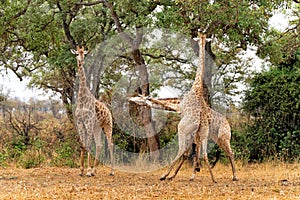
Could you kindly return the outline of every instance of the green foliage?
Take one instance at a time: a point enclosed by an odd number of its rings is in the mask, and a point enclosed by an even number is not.
[[[24,168],[28,169],[29,168],[39,167],[44,161],[44,158],[41,152],[41,149],[38,149],[34,147],[31,149],[29,149],[21,155],[17,163],[19,165]]]
[[[69,138],[69,139],[61,143],[55,150],[55,155],[52,159],[50,163],[52,165],[60,167],[65,166],[72,167],[70,168],[78,167],[77,161],[76,157],[79,158],[79,144],[75,139]]]
[[[231,146],[234,151],[235,157],[235,159],[240,160],[244,163],[247,163],[249,159],[250,155],[250,150],[248,145],[247,145],[251,139],[247,137],[247,136],[244,132],[237,130],[232,130]]]
[[[172,140],[176,139],[177,135],[177,127],[180,120],[179,114],[170,112],[169,114],[168,112],[166,117],[167,117],[164,127],[160,130],[159,135],[161,148],[162,148],[169,144]]]
[[[0,166],[6,166],[7,162],[8,153],[4,150],[3,152],[0,152]]]
[[[246,135],[248,141],[247,145],[250,151],[250,160],[263,160],[269,158],[281,158],[285,160],[294,160],[300,157],[300,136],[299,138],[300,123],[300,64],[299,60],[294,60],[287,64],[282,64],[267,71],[257,75],[253,78],[250,84],[251,89],[246,94],[244,105],[244,109],[249,115],[254,117],[253,124],[249,125]]]
[[[4,66],[11,69],[21,78],[26,76],[31,78],[31,86],[60,93],[70,116],[71,114],[70,104],[75,103],[72,97],[74,93],[73,84],[76,74],[76,61],[69,51],[75,43],[84,45],[91,49],[116,34],[115,25],[111,15],[111,11],[100,2],[92,6],[80,6],[76,0],[46,1],[36,0],[32,1],[23,0],[19,1],[1,1],[0,13],[4,15],[0,19],[0,43],[1,53],[0,58],[3,62]],[[196,36],[198,27],[208,27],[208,37],[213,36],[217,39],[211,48],[213,53],[216,57],[217,65],[223,65],[224,70],[228,64],[237,64],[241,62],[232,63],[240,49],[245,49],[248,44],[262,46],[268,40],[264,40],[264,35],[273,35],[267,33],[268,20],[273,10],[282,5],[286,1],[268,1],[262,0],[250,3],[246,1],[232,1],[228,2],[222,1],[184,1],[180,0],[174,1],[158,0],[160,1],[136,0],[127,1],[115,0],[110,2],[120,21],[124,30],[128,31],[135,27],[151,27],[166,28],[191,38]],[[228,93],[236,88],[228,86],[240,80],[227,77],[226,82]],[[242,75],[245,66],[241,66],[232,73]],[[100,84],[110,82],[108,77],[114,76],[111,72]],[[164,59],[167,55],[159,54],[157,63]],[[232,74],[231,69],[225,69],[223,74]],[[278,47],[264,50],[264,55]],[[34,56],[29,60],[26,55]],[[121,66],[116,64],[109,67]]]
[[[285,25],[288,25],[288,29],[282,33],[282,32],[276,29],[276,27],[272,28],[273,29],[269,28],[269,30],[264,36],[264,45],[261,45],[258,50],[258,55],[263,58],[266,58],[275,65],[285,62],[289,62],[290,59],[294,59],[299,51],[300,44],[299,33],[300,29],[299,28],[299,23],[300,17],[295,13],[299,13],[300,10],[299,3],[297,4],[289,3],[288,5],[292,11],[291,14],[289,9],[285,10],[285,9],[279,10],[287,16],[285,17],[289,18],[289,22]]]
[[[12,141],[10,143],[6,144],[6,146],[2,152],[1,150],[0,157],[0,164],[1,166],[1,161],[6,163],[10,162],[14,162],[18,165],[26,169],[40,166],[44,161],[45,159],[42,150],[44,147],[44,143],[42,140],[38,139],[32,141],[30,145],[25,145],[23,137],[14,137]]]
[[[11,150],[10,152],[9,150],[9,157],[13,159],[19,158],[24,152],[25,150],[26,152],[26,148],[27,148],[24,142],[24,139],[19,137],[15,137],[11,142],[8,146]]]
[[[51,162],[52,165],[60,167],[63,166],[73,167],[77,167],[78,166],[76,162],[72,159],[74,153],[73,149],[67,143],[56,149],[56,153],[58,154]]]

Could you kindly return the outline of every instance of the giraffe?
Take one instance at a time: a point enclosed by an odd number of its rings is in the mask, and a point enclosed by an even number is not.
[[[80,137],[81,144],[80,175],[82,176],[84,172],[84,156],[86,149],[88,152],[88,158],[87,162],[88,166],[87,171],[87,176],[94,176],[96,173],[96,168],[99,163],[99,155],[102,147],[101,136],[101,129],[103,129],[107,139],[110,153],[111,165],[111,171],[110,175],[114,175],[114,165],[112,135],[112,116],[110,111],[105,104],[96,99],[90,91],[87,85],[86,78],[84,70],[84,57],[87,52],[83,47],[76,46],[76,51],[72,49],[72,53],[76,54],[79,78],[79,88],[77,96],[77,104],[75,112],[75,117],[76,127]],[[96,151],[95,155],[94,164],[91,168],[91,157],[90,153],[91,149],[91,144],[93,137],[96,145]]]
[[[216,182],[210,166],[208,160],[206,149],[207,149],[208,134],[209,130],[209,126],[211,115],[211,111],[209,106],[205,100],[203,96],[203,79],[205,59],[205,47],[206,35],[200,30],[198,31],[199,43],[199,62],[194,83],[193,84],[190,91],[184,95],[183,99],[180,103],[180,107],[181,119],[178,125],[178,141],[179,147],[178,152],[175,158],[166,173],[161,176],[160,180],[171,179],[175,177],[187,157],[188,151],[194,141],[197,147],[196,150],[196,154],[194,164],[194,171],[190,180],[193,180],[195,176],[195,171],[198,167],[196,166],[198,162],[196,162],[199,158],[199,148],[202,147],[203,155],[206,164],[208,168],[213,182]],[[180,162],[178,166],[175,170],[173,176],[168,177],[174,167],[178,161],[181,157],[183,158]]]
[[[233,181],[238,180],[236,173],[234,158],[234,154],[232,150],[230,145],[231,133],[231,129],[228,121],[225,116],[210,108],[211,112],[211,119],[209,123],[209,132],[208,139],[212,140],[226,153],[230,160],[233,176]],[[155,109],[166,110],[175,112],[180,113],[180,99],[176,98],[171,98],[155,99],[151,97],[145,97],[141,95],[139,96],[129,98],[129,101],[134,102],[142,106],[148,106]],[[200,171],[199,167],[200,165],[195,156],[194,171]]]

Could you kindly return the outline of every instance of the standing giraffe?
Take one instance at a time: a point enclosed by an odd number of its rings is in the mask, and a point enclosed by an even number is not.
[[[205,100],[203,96],[203,79],[205,59],[205,47],[206,35],[199,31],[198,33],[199,39],[199,63],[198,68],[196,74],[195,80],[190,91],[186,94],[185,94],[183,99],[180,103],[180,107],[181,119],[178,125],[178,141],[179,147],[177,155],[173,161],[167,172],[159,180],[164,180],[168,177],[168,179],[173,179],[176,175],[187,157],[188,151],[194,141],[197,144],[196,153],[194,164],[194,169],[198,168],[196,165],[199,159],[199,148],[202,147],[203,155],[206,164],[208,168],[212,178],[213,182],[216,182],[213,175],[211,168],[208,161],[207,152],[207,143],[208,139],[209,125],[211,117],[211,110],[209,106]],[[169,177],[168,176],[172,170],[177,162],[181,157],[183,157],[175,171],[173,175]],[[195,171],[190,179],[193,180],[195,176]]]
[[[76,54],[78,68],[78,72],[80,81],[79,84],[79,88],[77,96],[77,104],[75,112],[75,119],[76,125],[80,138],[82,144],[81,149],[81,159],[80,163],[81,167],[80,171],[80,175],[83,175],[84,169],[84,154],[86,149],[88,152],[88,163],[87,176],[94,176],[96,173],[96,168],[99,163],[99,155],[102,147],[101,134],[101,129],[103,129],[107,139],[110,153],[111,165],[111,171],[110,175],[114,175],[114,171],[113,166],[114,165],[112,135],[112,116],[110,111],[105,104],[96,99],[90,91],[88,85],[87,87],[86,78],[83,65],[84,65],[84,57],[87,52],[84,49],[84,47],[80,48],[78,45],[76,51],[72,49],[72,53]],[[94,164],[91,168],[91,156],[90,154],[92,141],[93,137],[96,145],[96,150]]]
[[[234,155],[230,145],[231,133],[231,129],[228,120],[221,114],[217,112],[210,108],[211,112],[211,119],[209,123],[209,132],[208,139],[212,140],[226,153],[230,160],[233,174],[233,179],[234,181],[238,180],[236,174],[235,164],[234,159]],[[148,106],[155,109],[166,110],[175,112],[180,113],[180,100],[177,98],[170,98],[156,99],[149,97],[139,96],[129,98],[129,101],[134,102],[142,106]],[[199,170],[200,162],[199,164],[196,156],[194,162],[194,173]]]

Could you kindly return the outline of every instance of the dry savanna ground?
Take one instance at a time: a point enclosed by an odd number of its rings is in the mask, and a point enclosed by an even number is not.
[[[300,199],[300,163],[293,164],[273,163],[243,165],[239,163],[237,164],[239,181],[235,182],[231,181],[231,171],[229,166],[218,163],[213,170],[218,183],[212,183],[210,176],[206,168],[204,167],[193,182],[188,181],[191,174],[191,168],[186,165],[181,170],[175,179],[171,181],[160,181],[159,178],[166,169],[145,173],[128,173],[117,170],[114,177],[109,176],[109,167],[99,166],[97,176],[93,177],[82,177],[78,176],[79,169],[46,167],[30,169],[24,169],[9,167],[0,169],[0,199],[275,199]]]

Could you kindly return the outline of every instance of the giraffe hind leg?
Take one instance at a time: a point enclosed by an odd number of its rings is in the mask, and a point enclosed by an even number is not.
[[[206,146],[201,148],[203,148],[203,154],[204,160],[208,168],[213,182],[216,183],[216,181],[213,174],[211,167],[209,163],[207,154],[206,149],[207,147]]]
[[[160,180],[165,180],[171,172],[172,170],[175,166],[179,159],[183,156],[184,152],[182,153],[183,152],[178,152],[177,156],[175,158],[170,166],[168,170],[165,174],[161,176]],[[183,159],[182,159],[177,170],[179,170],[184,161]],[[177,173],[175,174],[169,178],[168,179],[168,180],[172,180],[176,175]]]
[[[192,145],[192,152],[190,157],[193,158],[193,163],[194,169],[196,172],[200,172],[202,166],[201,165],[199,158],[199,152],[200,154],[199,148],[200,148],[195,142],[194,140],[194,143]],[[196,155],[196,152],[198,152],[198,155]]]
[[[187,152],[185,152],[182,156],[182,158],[179,164],[175,170],[173,175],[167,178],[169,180],[171,180],[176,177],[176,176],[178,172],[181,168],[183,164],[185,161],[186,159],[187,161],[188,155],[187,157]]]
[[[178,127],[178,141],[179,147],[177,155],[173,161],[167,172],[162,176],[161,176],[160,180],[165,180],[172,170],[176,164],[179,159],[185,154],[186,154],[190,147],[191,147],[193,140],[193,134],[198,128],[198,126],[194,124],[187,121],[186,122],[182,119],[179,124]],[[177,167],[177,172],[175,170],[175,172],[171,179],[175,177],[182,164],[183,164],[184,160],[180,163],[178,169]]]
[[[193,173],[190,179],[190,181],[193,181],[195,179],[196,173],[196,172],[200,172],[201,167],[199,166],[201,166],[200,163],[199,154],[200,156],[200,146],[197,141],[195,144],[195,155],[193,159]]]
[[[93,166],[91,173],[91,176],[95,176],[96,174],[96,170],[99,163],[99,158],[102,147],[103,146],[101,136],[101,127],[96,123],[94,127],[94,139],[96,147],[95,154],[95,156]]]
[[[111,169],[110,176],[114,176],[114,149],[112,135],[112,127],[108,127],[104,128],[104,131],[108,142],[108,146],[110,154]]]
[[[208,141],[209,127],[205,126],[203,127],[202,127],[199,133],[201,140],[201,142],[198,142],[201,146],[202,147],[203,157],[207,167],[208,167],[211,177],[213,182],[216,183],[212,170],[212,169],[208,160],[207,151]]]
[[[238,179],[236,174],[236,170],[234,158],[234,154],[231,148],[230,143],[228,140],[219,140],[218,143],[220,147],[227,155],[230,160],[233,176],[232,180],[235,181],[239,180]]]

